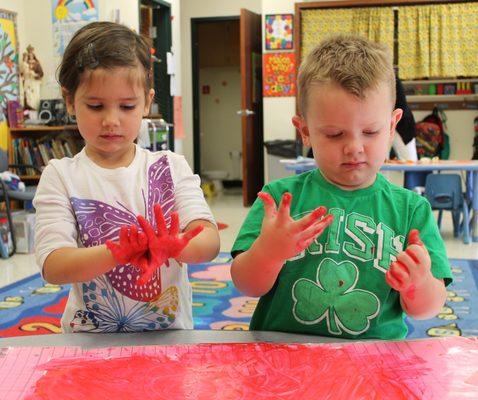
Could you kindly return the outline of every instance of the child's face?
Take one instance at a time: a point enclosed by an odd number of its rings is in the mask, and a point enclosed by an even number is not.
[[[393,109],[389,87],[381,83],[377,89],[369,90],[364,99],[360,99],[349,93],[335,83],[328,83],[312,87],[309,93],[308,102],[305,118],[294,117],[293,122],[300,132],[305,145],[312,147],[316,162],[324,177],[332,183],[346,190],[353,190],[368,187],[375,181],[376,175],[388,155],[395,131],[396,124],[401,119],[402,109]]]
[[[87,79],[83,79],[78,87],[73,99],[67,95],[66,100],[68,112],[75,115],[79,130],[86,143],[86,149],[90,158],[99,163],[109,160],[121,160],[130,156],[133,148],[133,142],[139,133],[142,117],[147,115],[154,93],[153,89],[146,97],[138,69],[132,68],[119,67],[110,70],[106,70],[101,68],[95,69]]]

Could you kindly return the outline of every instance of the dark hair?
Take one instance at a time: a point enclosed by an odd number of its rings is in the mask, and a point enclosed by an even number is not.
[[[66,95],[74,97],[80,82],[82,73],[86,71],[92,71],[98,68],[111,69],[117,67],[141,67],[144,71],[144,83],[145,93],[149,92],[151,85],[150,73],[151,69],[151,47],[147,40],[124,25],[105,21],[101,22],[94,22],[84,26],[75,33],[65,50],[61,63],[58,69],[58,82],[67,91]]]

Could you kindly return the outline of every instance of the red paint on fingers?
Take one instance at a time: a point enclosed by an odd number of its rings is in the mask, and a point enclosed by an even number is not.
[[[408,243],[409,245],[412,244],[423,246],[423,242],[421,240],[419,236],[419,230],[415,229],[413,229],[409,232]]]

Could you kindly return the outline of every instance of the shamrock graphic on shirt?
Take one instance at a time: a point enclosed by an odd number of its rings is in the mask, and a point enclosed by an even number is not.
[[[293,283],[292,294],[294,302],[293,313],[298,322],[308,325],[317,324],[325,318],[329,333],[333,335],[340,335],[344,331],[352,335],[357,335],[366,331],[370,325],[370,321],[378,315],[380,304],[379,300],[375,294],[369,291],[355,288],[359,276],[357,266],[351,261],[336,262],[330,258],[326,258],[318,265],[316,282],[309,279],[302,278]]]

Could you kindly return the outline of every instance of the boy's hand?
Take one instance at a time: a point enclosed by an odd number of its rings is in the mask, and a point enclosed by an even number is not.
[[[143,274],[138,280],[138,284],[143,284],[149,280],[156,269],[165,263],[169,267],[168,259],[173,258],[177,258],[189,242],[203,230],[202,225],[188,231],[183,234],[179,234],[179,218],[176,212],[171,213],[171,224],[168,231],[160,204],[155,204],[154,208],[157,230],[155,231],[149,222],[142,216],[137,216],[138,222],[146,235],[149,251],[149,263]]]
[[[261,233],[258,239],[262,245],[263,249],[269,253],[272,258],[282,262],[298,254],[310,245],[316,237],[320,235],[324,230],[333,220],[333,216],[329,214],[324,217],[327,211],[325,207],[319,207],[306,216],[296,221],[290,215],[290,207],[292,196],[290,193],[285,193],[282,198],[278,210],[271,195],[265,192],[259,192],[258,195],[262,200],[264,205],[265,215],[263,220]]]
[[[391,287],[407,297],[413,301],[415,290],[434,277],[431,273],[431,260],[428,252],[419,237],[419,231],[414,229],[409,232],[408,246],[405,251],[399,254],[396,261],[392,262],[385,276],[386,281]]]
[[[130,226],[122,226],[120,229],[119,242],[114,242],[110,240],[105,241],[106,246],[111,252],[115,261],[119,264],[131,264],[143,269],[147,268],[148,262],[147,254],[148,246],[148,241],[145,232],[138,232],[138,228],[135,224]]]

